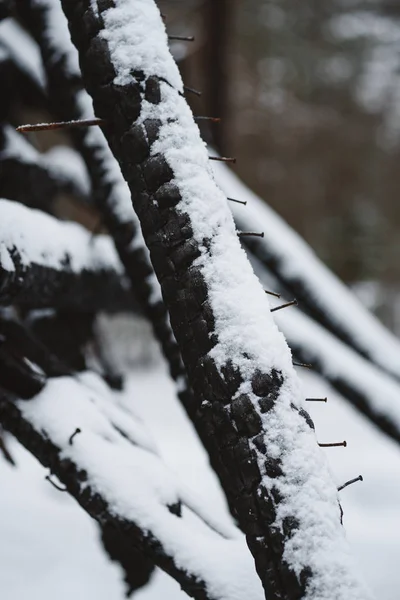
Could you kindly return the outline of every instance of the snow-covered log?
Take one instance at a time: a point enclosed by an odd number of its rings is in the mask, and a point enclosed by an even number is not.
[[[234,527],[215,523],[212,514],[199,510],[185,486],[178,481],[163,463],[151,438],[140,422],[118,405],[118,401],[99,378],[89,373],[81,376],[79,380],[68,378],[51,379],[38,396],[28,402],[18,401],[0,393],[0,422],[64,485],[66,489],[91,516],[96,519],[106,533],[118,535],[127,548],[132,550],[132,562],[139,551],[177,580],[189,595],[200,600],[262,600],[262,591],[243,537]],[[197,505],[207,504],[197,497]]]
[[[101,309],[114,311],[129,306],[134,307],[134,301],[127,281],[124,276],[123,270],[110,239],[103,235],[92,237],[90,233],[78,224],[60,221],[40,211],[31,209],[12,201],[0,199],[0,306],[18,305],[28,308],[62,308],[88,312]]]
[[[218,182],[227,194],[248,202],[246,208],[232,204],[233,213],[239,229],[248,230],[255,228],[264,231],[264,239],[243,238],[243,242],[250,250],[276,277],[290,296],[295,297],[314,319],[362,355],[396,378],[400,380],[400,342],[372,315],[368,312],[345,285],[338,280],[316,256],[305,242],[264,202],[253,193],[227,168],[222,165],[215,165],[215,172]]]
[[[61,193],[69,194],[79,199],[87,199],[90,190],[84,168],[77,154],[71,148],[59,146],[48,152],[41,154],[8,124],[2,124],[0,128],[0,197],[5,197],[48,212],[52,212],[54,199]]]
[[[317,446],[312,422],[302,405],[300,388],[285,339],[274,324],[267,299],[241,248],[225,196],[215,185],[210,169],[207,152],[184,98],[182,81],[168,49],[167,36],[160,14],[153,0],[64,1],[62,5],[69,22],[73,41],[78,48],[85,84],[93,98],[96,115],[106,121],[103,130],[129,184],[133,200],[170,315],[171,323],[198,401],[195,419],[206,431],[209,452],[214,455],[220,476],[254,556],[257,570],[269,599],[360,599],[369,596],[355,573],[341,524],[338,497],[324,458]]]
[[[132,283],[132,288],[145,316],[149,319],[169,365],[171,375],[177,382],[180,399],[188,412],[193,411],[194,404],[191,392],[188,387],[186,375],[178,347],[174,338],[170,325],[167,311],[161,297],[160,288],[154,274],[142,236],[137,218],[133,210],[129,189],[100,129],[93,127],[86,129],[78,129],[71,131],[73,139],[85,162],[91,178],[94,200],[111,235],[128,277]],[[18,4],[18,13],[38,43],[47,75],[50,107],[53,113],[63,120],[91,118],[93,114],[92,102],[85,90],[77,83],[81,78],[78,60],[78,55],[71,42],[68,28],[59,3],[52,0],[21,0]]]

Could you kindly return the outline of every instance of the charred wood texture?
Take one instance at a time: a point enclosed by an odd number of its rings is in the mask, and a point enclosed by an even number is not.
[[[193,415],[198,428],[204,431],[206,444],[256,562],[256,568],[269,599],[298,600],[312,590],[315,598],[335,594],[339,598],[347,598],[348,585],[359,587],[350,565],[342,565],[340,555],[327,551],[336,565],[335,589],[318,559],[305,551],[307,537],[318,530],[323,544],[342,543],[343,536],[336,490],[320,457],[308,414],[297,404],[296,395],[291,402],[284,390],[293,385],[293,369],[287,365],[290,355],[283,341],[277,342],[277,352],[286,354],[277,367],[268,368],[244,330],[239,334],[240,342],[230,338],[224,343],[220,316],[210,287],[214,281],[206,266],[218,264],[219,236],[223,234],[237,261],[241,269],[247,272],[227,206],[218,224],[210,213],[209,229],[196,220],[197,208],[190,197],[183,198],[188,184],[199,204],[203,201],[191,186],[195,172],[198,176],[197,184],[206,186],[208,198],[220,202],[221,198],[210,177],[204,149],[182,96],[183,88],[168,52],[166,35],[165,49],[158,46],[158,63],[150,73],[145,55],[146,45],[136,48],[135,27],[148,32],[148,38],[165,35],[160,17],[151,0],[141,2],[145,10],[135,12],[135,2],[123,0],[97,2],[64,0],[62,4],[69,22],[72,38],[80,53],[80,62],[86,87],[93,98],[96,115],[106,121],[103,130],[129,184],[133,201],[170,316],[197,402]],[[300,515],[294,499],[315,492],[312,475],[308,472],[290,474],[297,451],[306,453],[319,470],[327,494],[322,509],[335,533],[324,538],[324,520],[320,514]],[[116,38],[130,19],[134,22],[126,55],[132,57],[129,74],[121,75],[121,66],[113,53],[118,44]],[[287,551],[292,544],[304,547],[303,560],[295,565]],[[188,159],[182,148],[190,155],[194,143],[199,153],[187,160],[192,169],[184,178],[179,162]],[[277,426],[279,433],[273,455],[270,435]],[[257,287],[255,291],[268,309],[265,294]],[[230,343],[236,364],[224,350]],[[196,226],[204,232],[202,239],[195,235]],[[222,319],[230,322],[231,306]],[[218,363],[211,352],[220,351]],[[159,144],[163,131],[170,133]],[[191,135],[186,137],[185,127],[189,128]],[[267,353],[269,344],[261,344]],[[308,517],[316,520],[307,524]],[[357,597],[365,597],[361,590]]]
[[[94,310],[109,309],[113,311],[134,307],[133,298],[128,285],[121,272],[120,264],[107,237],[101,236],[93,239],[83,228],[75,224],[61,222],[49,216],[12,202],[0,199],[1,236],[2,240],[0,260],[0,306],[16,305],[26,308],[55,308],[90,312]]]
[[[129,596],[135,591],[143,587],[149,582],[154,570],[154,562],[140,551],[133,547],[128,538],[120,535],[116,528],[111,525],[105,525],[101,531],[102,543],[111,560],[120,564],[123,568],[126,587],[126,595]]]

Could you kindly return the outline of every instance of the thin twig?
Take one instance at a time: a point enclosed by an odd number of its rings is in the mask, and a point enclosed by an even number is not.
[[[306,398],[306,401],[309,402],[322,402],[327,403],[327,398]]]
[[[293,301],[286,303],[277,307],[271,309],[271,313],[284,309],[288,307],[294,306],[298,306],[298,304],[297,300],[293,300]]]
[[[200,116],[195,116],[194,119],[196,121],[209,121],[215,123],[220,123],[222,119],[218,117]]]
[[[193,36],[187,36],[173,35],[169,35],[168,38],[170,40],[185,41],[189,42],[193,42],[195,41],[195,37]]]
[[[210,161],[211,160],[235,164],[237,159],[234,157],[223,157],[213,156],[209,156]]]
[[[47,475],[45,478],[54,488],[61,492],[67,492],[67,487],[63,488],[54,482],[52,480],[50,475]]]
[[[69,440],[69,444],[72,445],[73,443],[73,441],[76,436],[77,435],[81,433],[81,429],[80,428],[76,428],[76,429],[72,435],[70,436]]]
[[[240,232],[240,230],[237,234],[239,238],[244,237],[259,237],[264,238],[264,232]]]
[[[247,205],[247,201],[243,201],[235,199],[228,197],[227,199],[228,201],[244,205]]]
[[[347,442],[345,441],[337,443],[319,443],[318,445],[321,447],[347,447]]]
[[[21,125],[15,131],[22,133],[33,132],[37,132],[41,131],[62,129],[95,126],[100,126],[105,124],[105,120],[97,118],[87,119],[48,123],[30,124]]]
[[[338,491],[340,491],[347,487],[348,486],[356,482],[361,481],[362,483],[363,479],[363,477],[364,476],[360,475],[356,478],[352,479],[348,481],[342,485],[338,487]]]

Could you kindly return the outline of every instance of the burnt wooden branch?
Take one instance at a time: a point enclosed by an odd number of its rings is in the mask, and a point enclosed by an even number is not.
[[[0,424],[0,454],[2,454],[4,458],[10,465],[15,466],[16,466],[16,464],[13,458],[8,449],[6,440],[5,439],[5,433],[3,429]]]
[[[297,535],[298,544],[310,534],[304,515],[300,516],[284,488],[278,486],[289,478],[290,464],[287,459],[294,438],[304,440],[313,460],[320,460],[310,418],[303,408],[289,401],[290,420],[280,424],[279,457],[269,455],[268,413],[277,414],[284,401],[281,395],[285,382],[293,377],[293,368],[285,363],[276,368],[267,369],[244,330],[238,346],[231,340],[235,361],[246,366],[242,371],[223,350],[218,310],[214,305],[210,287],[214,281],[202,262],[217,263],[222,249],[214,246],[224,232],[237,261],[241,260],[240,248],[226,206],[208,174],[205,158],[191,159],[192,172],[199,174],[199,185],[208,186],[220,212],[226,210],[218,223],[210,216],[209,234],[197,220],[196,191],[186,205],[180,202],[188,181],[180,171],[179,159],[167,154],[167,149],[185,148],[190,153],[192,142],[201,153],[201,144],[197,127],[191,125],[183,95],[183,88],[167,49],[159,50],[162,58],[152,74],[142,68],[135,45],[140,43],[132,34],[129,40],[131,62],[129,76],[118,78],[121,66],[113,54],[111,38],[118,35],[129,19],[154,35],[163,34],[163,27],[151,0],[147,2],[148,14],[135,13],[135,2],[106,0],[101,2],[63,0],[62,4],[69,22],[72,38],[80,53],[80,62],[86,87],[93,98],[95,113],[107,122],[103,130],[130,186],[132,197],[171,318],[171,323],[195,393],[196,408],[193,412],[194,423],[205,432],[204,437],[208,450],[255,559],[257,571],[269,598],[297,599],[304,596],[309,586],[318,586],[317,594],[329,596],[332,581],[308,552],[301,568],[293,565],[285,552]],[[336,527],[334,539],[342,539],[337,493],[322,462],[317,462],[330,498],[325,507]],[[350,567],[337,567],[343,579],[335,583],[335,595],[343,599],[348,588],[344,580],[359,588]],[[299,495],[314,484],[306,472],[301,479],[297,470],[295,487]],[[317,531],[323,531],[323,520],[311,511],[307,517],[314,518]],[[291,506],[290,513],[280,522],[278,515],[282,504]],[[163,126],[169,133],[164,144],[155,146]],[[253,287],[256,294],[266,302],[264,290]],[[197,225],[204,233],[201,242],[194,232]],[[298,428],[299,438],[291,432],[288,436],[294,422]],[[220,353],[218,363],[211,352],[219,349]],[[340,562],[340,557],[333,552],[329,559]],[[250,269],[243,262],[236,272],[240,280],[239,268]],[[187,156],[181,149],[180,160],[186,160]],[[151,121],[145,108],[151,105]],[[105,28],[108,41],[100,34]],[[167,80],[166,73],[173,78],[173,83]]]
[[[0,306],[18,305],[27,308],[56,308],[90,312],[92,310],[105,310],[116,311],[134,307],[134,301],[128,284],[123,275],[122,269],[110,241],[106,236],[99,236],[93,240],[88,232],[76,224],[61,222],[50,216],[7,200],[0,200],[0,214],[2,249],[0,260]]]
[[[68,194],[80,199],[87,199],[81,187],[74,178],[46,163],[44,155],[43,157],[32,148],[30,153],[10,151],[10,145],[9,126],[2,125],[0,129],[0,197],[17,201],[34,208],[38,208],[47,212],[52,212],[54,201],[59,194]],[[19,135],[14,133],[15,138]]]
[[[101,527],[101,537],[104,549],[108,554],[111,561],[120,564],[123,570],[126,587],[126,596],[128,597],[135,591],[145,586],[149,581],[154,571],[154,562],[141,551],[135,548],[127,536],[121,536],[117,529],[110,524]]]
[[[218,543],[222,553],[226,552],[228,561],[233,559],[229,544],[237,545],[237,540],[223,539],[201,519],[195,525],[182,511],[185,501],[180,495],[174,479],[151,446],[144,443],[142,434],[135,440],[126,434],[130,431],[129,412],[120,410],[115,399],[105,398],[106,390],[99,395],[82,381],[61,378],[50,380],[38,397],[25,403],[10,395],[0,391],[0,423],[18,439],[60,482],[88,514],[99,522],[106,548],[125,568],[127,585],[136,589],[148,581],[153,563],[176,579],[185,592],[198,600],[229,600],[231,592],[236,588],[243,589],[241,578],[248,578],[255,600],[260,600],[260,591],[250,563],[242,567],[243,559],[239,559],[225,575],[208,569],[207,555],[214,550],[214,544]],[[114,476],[115,466],[104,458],[111,454],[130,478]],[[80,433],[70,445],[76,413],[80,414]],[[195,548],[199,555],[199,564],[195,566],[190,549]],[[153,483],[146,473],[150,467],[159,478]],[[234,596],[239,600],[247,600],[246,590]],[[157,490],[159,485],[164,489],[160,494]],[[143,504],[143,493],[147,499]]]

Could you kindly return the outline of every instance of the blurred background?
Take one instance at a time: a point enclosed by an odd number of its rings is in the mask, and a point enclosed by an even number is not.
[[[187,85],[202,91],[202,97],[190,96],[195,114],[222,117],[222,123],[202,129],[205,136],[223,155],[237,157],[236,173],[247,185],[262,197],[292,226],[300,233],[324,262],[355,291],[362,301],[395,333],[400,334],[400,271],[399,250],[400,207],[399,200],[400,178],[400,3],[395,0],[184,0],[160,0],[159,4],[166,16],[169,31],[177,35],[195,35],[195,42],[176,42],[173,47]]]

